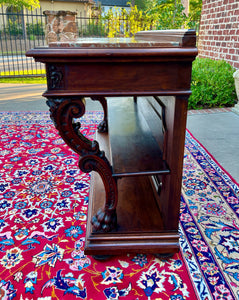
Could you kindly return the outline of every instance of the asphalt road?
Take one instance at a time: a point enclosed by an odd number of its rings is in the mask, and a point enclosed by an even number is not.
[[[28,70],[40,70],[45,68],[44,64],[38,62],[37,64],[32,57],[27,57],[24,55],[17,55],[19,56],[14,55],[10,55],[8,56],[0,56],[0,73],[3,72],[15,71],[15,72],[23,70],[27,71]]]
[[[228,172],[239,183],[239,160],[238,156],[239,142],[238,136],[239,122],[239,115],[232,112],[217,112],[209,113],[206,112],[192,115],[188,115],[187,123],[187,127],[192,133]],[[46,89],[46,85],[32,84],[0,84],[0,111],[48,111],[48,107],[45,102],[45,98],[41,96]],[[86,110],[101,110],[102,108],[98,101],[86,101]]]
[[[46,85],[42,84],[43,85],[35,84],[8,84],[0,83],[0,111],[45,111],[49,109],[45,103],[45,98],[41,96],[46,89]]]
[[[0,111],[48,111],[48,107],[46,104],[46,98],[42,97],[42,95],[48,87],[44,84],[10,84],[0,83]],[[98,101],[91,101],[86,100],[86,110],[102,110],[102,106],[100,105]]]

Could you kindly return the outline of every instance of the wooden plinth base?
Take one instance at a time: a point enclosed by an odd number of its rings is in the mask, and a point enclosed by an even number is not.
[[[88,212],[86,239],[85,248],[85,254],[90,255],[117,255],[131,253],[151,253],[155,254],[160,253],[174,253],[179,251],[179,237],[178,232],[164,232],[163,227],[163,222],[158,207],[154,198],[154,194],[148,177],[144,176],[140,177],[129,177],[118,180],[118,194],[119,198],[117,208],[117,220],[118,226],[117,231],[108,233],[101,233],[93,232],[91,222],[92,217],[100,208],[104,206],[104,202],[105,196],[103,184],[100,177],[97,173],[93,173],[91,180],[91,188]]]

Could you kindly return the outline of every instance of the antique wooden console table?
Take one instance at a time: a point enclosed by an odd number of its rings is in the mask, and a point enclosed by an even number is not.
[[[43,94],[47,99],[53,121],[61,136],[72,149],[79,154],[79,167],[84,172],[92,172],[86,236],[85,253],[92,255],[112,255],[132,252],[162,254],[172,254],[179,250],[179,237],[178,230],[185,131],[187,111],[187,101],[190,94],[191,66],[197,52],[195,46],[196,36],[194,31],[172,30],[174,31],[139,32],[136,36],[136,40],[123,40],[116,41],[106,40],[78,41],[74,43],[53,43],[50,47],[36,48],[27,52],[27,56],[33,56],[35,60],[46,64],[47,76],[47,91]],[[74,121],[85,113],[84,97],[90,97],[101,102],[104,109],[104,119],[99,126],[97,135],[94,141],[89,140],[80,133],[80,122]]]

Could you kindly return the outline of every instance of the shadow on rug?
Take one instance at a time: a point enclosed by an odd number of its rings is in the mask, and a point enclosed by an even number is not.
[[[180,243],[181,251],[168,260],[160,260],[153,256],[139,254],[115,257],[105,262],[96,261],[92,257],[83,255],[89,187],[89,175],[81,172],[78,168],[78,158],[61,139],[51,122],[48,113],[22,113],[2,112],[0,116],[0,163],[1,167],[0,180],[0,291],[1,299],[86,299],[90,300],[113,299],[170,299],[174,300],[189,299],[238,299],[239,287],[239,186],[222,169],[200,144],[188,132],[186,137],[180,223]],[[94,112],[85,115],[82,119],[82,132],[92,139],[98,122],[103,114]]]

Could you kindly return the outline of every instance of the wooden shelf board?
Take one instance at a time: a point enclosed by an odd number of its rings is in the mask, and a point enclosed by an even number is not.
[[[106,233],[101,233],[93,232],[91,222],[92,217],[104,204],[105,194],[103,184],[98,173],[93,172],[91,179],[91,187],[88,214],[85,253],[90,255],[107,254],[111,254],[134,253],[138,252],[143,253],[164,253],[177,252],[179,248],[178,239],[179,239],[178,232],[164,232],[163,227],[163,222],[157,205],[155,200],[153,191],[148,177],[129,177],[118,180],[118,199],[117,212],[118,226],[117,231]]]
[[[149,128],[147,123],[142,114],[138,109],[137,105],[132,98],[112,98],[107,101],[108,107],[109,137],[110,141],[112,166],[113,170],[113,176],[119,177],[128,176],[163,174],[169,174],[170,171],[166,163],[162,158],[162,152],[156,140],[153,136]]]

